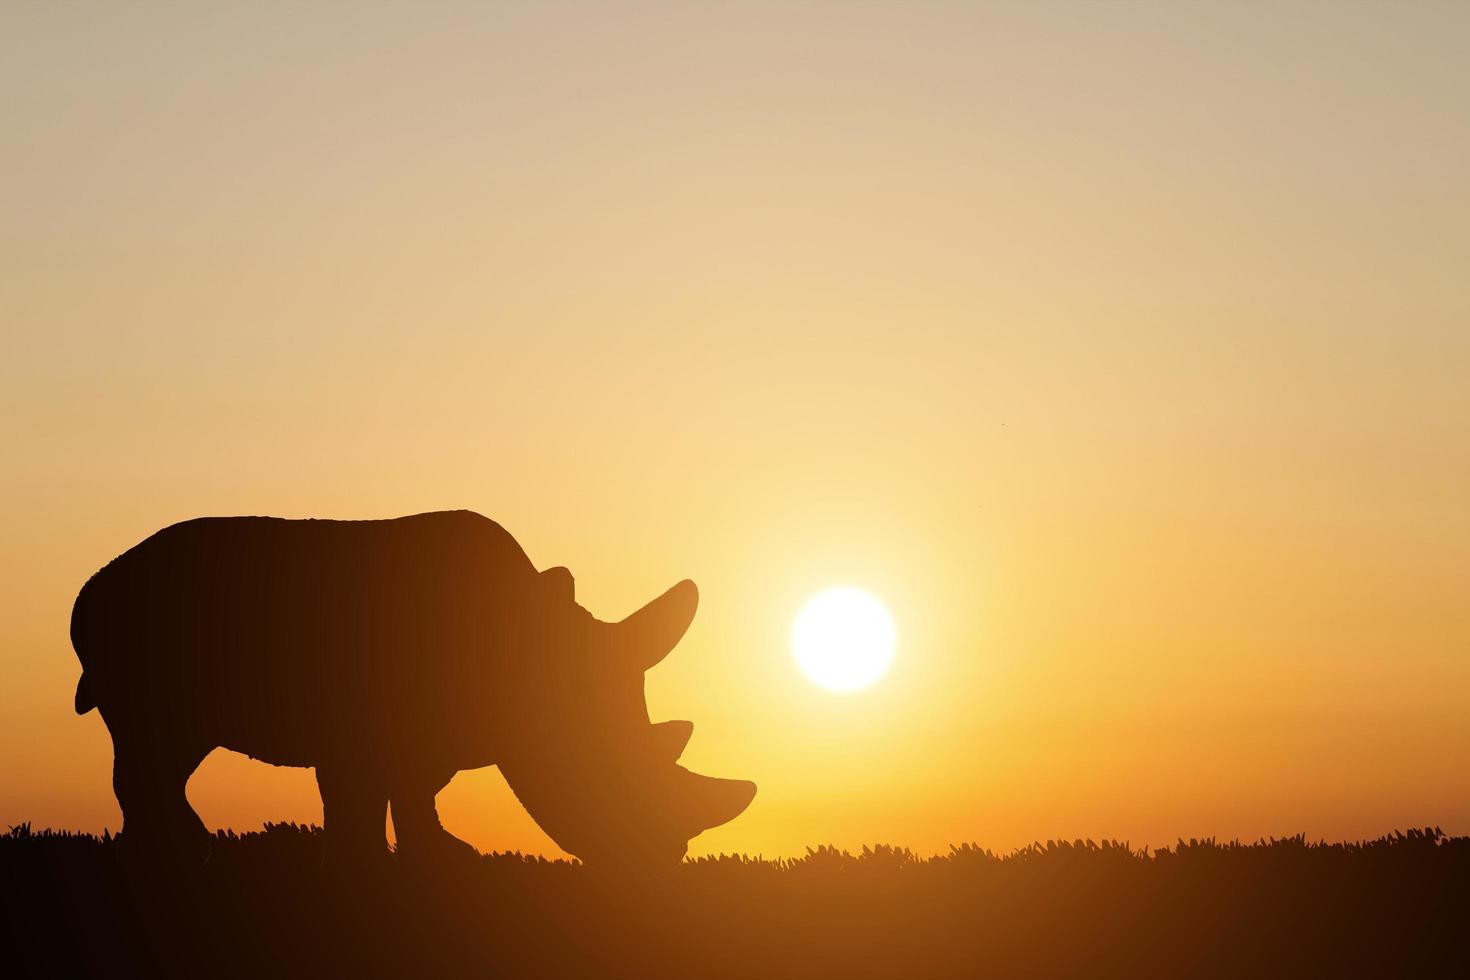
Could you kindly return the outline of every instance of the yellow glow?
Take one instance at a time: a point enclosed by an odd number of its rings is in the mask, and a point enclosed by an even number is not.
[[[852,587],[832,587],[809,599],[797,616],[792,631],[792,648],[798,664],[809,679],[830,690],[849,691],[870,686],[886,673],[893,657],[896,640],[894,622],[885,607],[870,593]]]
[[[80,668],[67,636],[72,599],[100,565],[166,524],[204,514],[371,519],[466,507],[504,524],[538,567],[572,568],[578,599],[599,619],[616,621],[686,576],[699,584],[700,608],[686,639],[645,679],[651,717],[695,722],[683,766],[760,785],[750,811],[695,839],[690,853],[804,854],[808,845],[889,842],[932,854],[964,840],[1003,850],[1053,835],[1171,845],[1181,836],[1358,838],[1414,823],[1470,833],[1470,459],[1469,182],[1463,178],[1470,5],[1149,4],[877,3],[596,5],[380,5],[352,19],[329,7],[328,5],[0,4],[3,319],[0,346],[0,825],[118,830],[110,738],[99,714],[71,711]],[[806,681],[790,650],[794,613],[832,583],[862,584],[901,625],[901,658],[874,688],[839,696]],[[199,768],[188,795],[210,829],[322,819],[314,775],[219,750]],[[463,771],[437,799],[445,827],[484,849],[556,853],[497,772]]]

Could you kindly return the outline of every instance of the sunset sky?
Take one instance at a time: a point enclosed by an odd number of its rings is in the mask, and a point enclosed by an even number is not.
[[[1470,833],[1470,5],[900,4],[8,5],[0,17],[0,548],[0,823],[116,831],[109,738],[100,716],[71,711],[79,667],[66,633],[71,603],[88,574],[161,526],[198,515],[370,518],[466,507],[503,523],[539,567],[569,565],[588,609],[616,619],[685,576],[699,582],[702,608],[683,644],[647,678],[652,717],[694,720],[689,767],[760,784],[747,814],[695,840],[691,852],[801,853],[807,844],[1012,847],[1037,838],[1091,836],[1167,845],[1180,835],[1357,837],[1425,823]],[[859,692],[826,692],[796,669],[788,634],[804,600],[836,583],[868,589],[892,612],[898,649],[887,677]],[[210,827],[321,819],[313,776],[217,751],[190,783],[190,797]],[[439,799],[445,825],[481,848],[556,851],[492,770],[462,773]]]

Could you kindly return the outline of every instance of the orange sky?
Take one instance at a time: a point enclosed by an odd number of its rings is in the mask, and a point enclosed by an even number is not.
[[[1463,6],[964,5],[849,4],[215,7],[10,5],[0,16],[1,267],[0,480],[0,822],[116,829],[105,726],[70,709],[78,668],[66,636],[74,592],[96,567],[164,524],[205,513],[369,518],[464,506],[503,522],[539,566],[568,564],[590,609],[615,618],[686,575],[701,584],[702,610],[685,643],[647,679],[653,716],[694,719],[691,767],[761,784],[747,815],[696,840],[693,849],[798,854],[806,844],[885,841],[931,851],[965,839],[1000,848],[1051,836],[1111,836],[1160,845],[1180,835],[1357,837],[1417,823],[1470,833],[1470,183],[1470,12]],[[899,626],[898,659],[878,687],[842,696],[815,689],[793,666],[786,635],[803,598],[838,581],[882,596]],[[310,774],[219,753],[205,762],[189,793],[211,827],[321,817]],[[439,799],[446,825],[483,848],[551,848],[492,771],[462,774]]]

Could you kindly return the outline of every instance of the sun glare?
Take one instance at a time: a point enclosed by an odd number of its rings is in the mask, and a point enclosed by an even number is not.
[[[816,684],[831,690],[848,691],[870,686],[886,673],[894,654],[896,635],[893,620],[881,602],[868,592],[853,587],[831,587],[810,598],[799,611],[792,629],[791,640],[794,656],[803,673]]]

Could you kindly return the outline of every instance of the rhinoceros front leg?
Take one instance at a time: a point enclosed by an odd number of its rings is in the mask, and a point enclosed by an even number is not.
[[[397,849],[402,859],[419,862],[437,862],[475,857],[478,853],[472,846],[452,835],[441,826],[435,804],[435,796],[452,779],[453,773],[438,772],[399,778],[390,793],[392,818],[397,841]]]
[[[323,803],[323,825],[327,863],[335,865],[374,863],[386,858],[385,823],[388,793],[382,777],[353,766],[340,764],[318,765],[316,775]]]
[[[106,719],[113,733],[114,748],[113,787],[125,820],[119,844],[124,859],[145,864],[160,861],[180,861],[186,864],[203,862],[210,852],[209,834],[186,798],[186,783],[209,749],[168,731],[154,732],[144,725],[122,726],[115,717]]]

